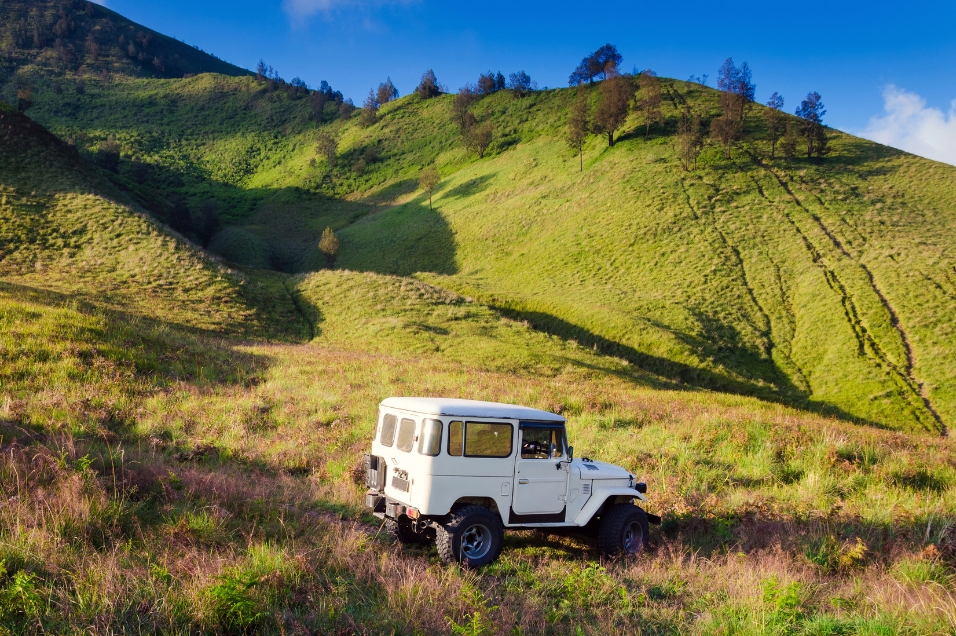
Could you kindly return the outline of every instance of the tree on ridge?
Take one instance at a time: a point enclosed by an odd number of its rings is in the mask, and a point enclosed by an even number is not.
[[[526,96],[528,93],[537,89],[537,83],[533,81],[529,75],[522,70],[515,73],[511,73],[509,77],[508,86],[511,89],[514,96],[520,98]]]
[[[820,94],[811,91],[797,109],[795,114],[802,119],[801,132],[802,136],[807,140],[807,156],[809,160],[815,154],[820,158],[829,153],[828,142],[826,131],[821,120],[826,113]]]
[[[607,135],[609,148],[614,145],[614,134],[623,124],[627,117],[631,93],[631,83],[629,77],[617,74],[613,69],[607,69],[612,75],[601,83],[598,94],[598,103],[594,113],[593,122],[594,133]]]
[[[765,113],[768,135],[768,139],[771,144],[771,160],[775,159],[775,153],[776,145],[780,138],[783,132],[783,116],[782,109],[784,105],[784,98],[775,91],[766,103],[767,109]]]
[[[379,104],[375,91],[370,89],[367,97],[363,105],[359,120],[360,126],[367,127],[374,125],[377,120],[377,112]]]
[[[739,68],[735,65],[732,58],[727,58],[718,71],[717,87],[721,92],[721,106],[725,113],[736,119],[743,125],[746,110],[755,97],[755,85],[752,81],[752,74],[747,62],[743,63]]]
[[[394,85],[389,77],[387,77],[386,81],[380,84],[376,93],[376,99],[379,105],[383,105],[399,97],[399,91]]]
[[[592,84],[597,80],[609,78],[608,71],[615,72],[619,69],[623,61],[623,57],[618,51],[615,45],[608,43],[586,57],[582,61],[569,77],[569,86],[575,86],[585,82]]]
[[[427,99],[435,97],[441,94],[441,89],[436,76],[433,70],[429,69],[423,75],[419,84],[415,90],[421,99]]]

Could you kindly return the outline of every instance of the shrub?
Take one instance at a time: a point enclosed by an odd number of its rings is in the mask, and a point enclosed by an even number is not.
[[[36,589],[36,575],[19,570],[6,580],[0,590],[0,620],[19,617],[27,617],[36,616],[40,611],[42,600]],[[0,561],[0,580],[6,577],[5,562]]]
[[[260,603],[252,596],[252,589],[259,583],[259,577],[252,574],[236,573],[232,575],[221,576],[218,583],[209,588],[208,595],[212,603],[214,615],[220,626],[229,632],[245,633],[260,625],[263,620],[267,615]]]

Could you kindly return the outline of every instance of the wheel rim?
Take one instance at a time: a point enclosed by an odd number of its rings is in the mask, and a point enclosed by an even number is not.
[[[623,543],[624,551],[629,554],[634,554],[641,550],[643,543],[643,529],[641,525],[638,521],[633,521],[625,527],[623,537]]]
[[[461,544],[461,551],[464,556],[471,560],[475,560],[480,559],[488,554],[491,549],[492,543],[492,534],[488,527],[482,524],[474,524],[465,529],[462,535]]]

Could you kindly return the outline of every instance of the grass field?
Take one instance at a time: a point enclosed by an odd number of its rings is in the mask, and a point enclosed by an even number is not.
[[[623,363],[532,333],[528,350],[516,346],[527,327],[414,281],[333,271],[298,281],[302,299],[322,297],[310,311],[318,336],[310,345],[250,344],[119,320],[105,311],[1,289],[3,399],[0,558],[5,566],[3,624],[13,631],[67,631],[89,625],[98,631],[324,632],[591,633],[625,630],[644,633],[947,633],[955,629],[956,603],[952,595],[956,472],[949,442],[875,430],[738,397],[691,390],[662,390],[653,378],[632,377]],[[361,459],[373,431],[376,403],[385,396],[439,394],[516,402],[565,412],[577,453],[620,463],[650,484],[650,509],[666,520],[638,562],[601,561],[585,537],[511,533],[502,560],[476,574],[441,565],[433,551],[394,546],[361,510]],[[421,332],[439,315],[455,344],[432,351]],[[316,319],[358,313],[371,320]]]
[[[38,100],[29,113],[71,145],[0,104],[0,633],[108,633],[791,634],[950,634],[956,631],[956,455],[945,432],[954,415],[954,169],[834,133],[834,153],[822,164],[769,162],[754,108],[747,139],[727,161],[709,147],[693,173],[679,171],[673,149],[674,105],[685,100],[713,113],[715,93],[666,79],[668,125],[644,140],[632,118],[614,149],[593,138],[586,147],[583,174],[561,140],[570,91],[487,96],[473,110],[495,123],[495,140],[484,160],[464,152],[450,117],[450,95],[423,102],[412,96],[387,105],[368,129],[351,120],[329,123],[341,141],[335,167],[317,157],[308,103],[242,77],[146,78],[119,71],[108,85],[88,76],[86,95],[56,91],[41,57],[36,63]],[[602,560],[586,536],[511,532],[501,561],[476,573],[442,565],[433,549],[395,545],[362,506],[363,466],[379,401],[392,395],[438,395],[511,402],[564,413],[576,453],[618,463],[649,484],[649,511],[665,518],[641,559]],[[219,201],[227,227],[209,244],[214,256],[160,223],[173,196]],[[123,147],[118,175],[93,167],[87,160],[111,134]],[[343,246],[335,269],[325,269],[315,241],[327,224],[338,230]],[[435,163],[443,176],[431,211],[415,183],[420,169]]]

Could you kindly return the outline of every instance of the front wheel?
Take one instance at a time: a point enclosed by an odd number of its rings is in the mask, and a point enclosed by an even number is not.
[[[497,559],[503,546],[504,530],[500,518],[488,509],[475,505],[469,505],[453,512],[445,523],[440,525],[437,532],[436,543],[440,557],[447,563],[460,563],[465,567],[479,567],[490,563]]]
[[[598,544],[601,552],[610,555],[622,554],[626,556],[636,555],[645,548],[648,535],[648,520],[645,511],[631,504],[615,504],[605,511],[602,516],[598,537]]]

